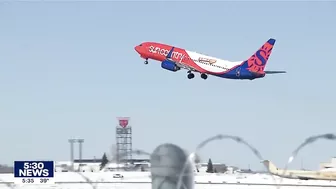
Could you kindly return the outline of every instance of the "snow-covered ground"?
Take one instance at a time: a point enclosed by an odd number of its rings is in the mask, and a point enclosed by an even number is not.
[[[55,172],[55,179],[56,184],[52,185],[38,186],[39,185],[19,186],[13,186],[14,179],[13,174],[0,174],[0,189],[9,188],[14,188],[18,189],[22,188],[27,189],[90,189],[94,188],[97,189],[109,189],[113,188],[120,189],[151,189],[151,183],[150,172],[85,172],[77,173],[69,172],[59,173]],[[275,182],[272,176],[264,174],[219,174],[197,173],[195,176],[195,184],[194,189],[223,189],[225,186],[225,189],[270,189],[276,188],[275,183],[280,183],[280,178],[275,176]],[[283,179],[281,184],[283,189],[305,188],[309,189],[336,188],[336,181],[323,181],[287,179]],[[123,178],[113,178],[116,174],[123,175]],[[13,183],[10,186],[9,183]]]

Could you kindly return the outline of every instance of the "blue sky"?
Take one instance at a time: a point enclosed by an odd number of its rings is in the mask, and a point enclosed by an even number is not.
[[[290,154],[300,142],[310,135],[332,132],[336,134],[335,119],[335,77],[336,28],[334,23],[336,2],[123,2],[10,2],[0,5],[0,123],[2,130],[0,140],[1,157],[0,162],[10,164],[14,160],[42,159],[69,160],[69,146],[67,139],[73,137],[85,138],[83,153],[84,158],[100,157],[115,141],[115,128],[118,116],[130,116],[133,129],[133,147],[151,152],[157,145],[167,142],[175,143],[189,150],[194,149],[203,139],[219,133],[237,135],[243,137],[260,150],[265,159],[269,159],[279,166],[283,166]],[[287,75],[271,75],[259,80],[249,81],[228,80],[210,76],[206,82],[199,77],[189,81],[184,70],[176,73],[161,69],[159,63],[152,61],[146,66],[134,50],[134,46],[145,41],[157,41],[231,60],[245,60],[272,36],[278,40],[266,68],[270,70],[287,70]],[[254,169],[262,169],[260,162],[247,148],[231,141],[221,141],[210,144],[201,154],[205,162],[210,157],[215,161],[245,167],[249,165]],[[334,143],[330,141],[320,141],[303,150],[290,167],[299,169],[302,158],[305,168],[316,169],[319,163],[335,156]]]

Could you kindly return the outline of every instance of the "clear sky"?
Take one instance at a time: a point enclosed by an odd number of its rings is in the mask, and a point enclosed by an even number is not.
[[[151,152],[157,145],[167,142],[175,143],[189,150],[194,149],[203,139],[219,133],[241,136],[259,149],[264,157],[273,161],[278,166],[284,166],[290,154],[298,144],[310,135],[331,132],[336,133],[335,119],[336,73],[335,58],[336,46],[336,2],[260,2],[58,2],[6,2],[0,3],[0,119],[1,131],[0,136],[1,163],[10,164],[14,160],[44,159],[69,160],[69,145],[67,139],[73,137],[85,138],[83,153],[84,158],[100,157],[115,141],[116,116],[130,116],[133,129],[133,147]],[[251,81],[228,80],[210,76],[206,82],[199,77],[188,81],[185,70],[175,73],[163,70],[158,62],[151,61],[147,66],[134,50],[134,46],[146,41],[157,41],[231,60],[246,60],[270,37],[274,37],[277,41],[266,68],[270,70],[287,70],[287,75],[270,75],[262,79]],[[219,141],[209,145],[201,152],[204,162],[210,157],[214,160],[243,167],[250,165],[252,169],[262,169],[260,162],[247,148],[231,141]],[[304,167],[312,169],[318,168],[318,163],[336,155],[335,143],[331,141],[320,141],[304,149],[290,168],[300,168],[302,158]]]

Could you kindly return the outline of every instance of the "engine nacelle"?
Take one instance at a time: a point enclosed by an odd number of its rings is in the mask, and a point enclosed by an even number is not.
[[[176,72],[177,71],[181,69],[175,64],[175,62],[169,60],[165,60],[161,63],[161,67],[168,70]]]

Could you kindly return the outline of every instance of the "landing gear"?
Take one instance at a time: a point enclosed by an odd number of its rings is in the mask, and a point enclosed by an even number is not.
[[[187,74],[188,79],[193,79],[195,76],[190,70],[187,72],[188,76]],[[208,74],[202,73],[201,74],[201,78],[205,80],[206,80],[208,76],[206,75]]]
[[[201,76],[202,79],[206,80],[208,76],[206,74],[202,73]]]
[[[148,60],[147,58],[144,62],[144,64],[148,64]]]
[[[190,72],[190,74],[189,72],[187,76],[188,78],[189,79],[193,79],[195,75],[194,74]]]

